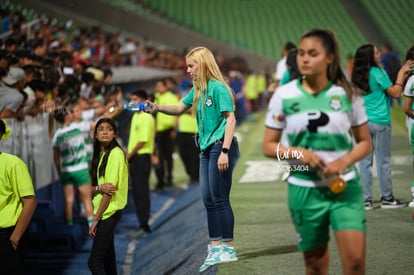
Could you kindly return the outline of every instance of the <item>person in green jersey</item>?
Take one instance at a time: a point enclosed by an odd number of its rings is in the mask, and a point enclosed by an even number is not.
[[[82,125],[74,123],[73,118],[73,111],[67,107],[60,106],[53,111],[53,118],[63,126],[57,129],[52,140],[54,163],[58,173],[60,181],[63,186],[65,201],[65,205],[64,212],[67,225],[73,225],[73,208],[75,196],[75,187],[77,188],[80,197],[85,207],[85,211],[89,226],[91,225],[93,218],[93,214],[90,177],[88,171],[89,166],[87,156],[87,150],[85,146],[84,136],[83,132],[91,129],[93,123],[87,123]]]
[[[37,205],[33,184],[27,166],[21,159],[16,156],[2,152],[0,152],[0,265],[2,274],[22,274],[24,263],[24,253],[27,243],[27,239],[25,233],[35,210]],[[0,139],[4,140],[8,138],[11,132],[4,120],[0,119]]]
[[[93,155],[91,166],[89,171],[92,181],[92,185],[96,187],[96,191],[93,198],[94,214],[93,222],[89,230],[90,237],[93,238],[93,242],[88,261],[88,266],[92,274],[117,274],[114,238],[115,228],[122,216],[122,211],[127,204],[128,188],[128,166],[125,154],[116,139],[118,133],[115,122],[108,118],[102,118],[97,123],[94,132]],[[116,190],[104,188],[110,183]]]
[[[404,86],[404,97],[405,95],[404,104],[404,111],[406,115],[406,124],[408,131],[408,135],[411,146],[412,153],[414,157],[414,153],[414,107],[414,66],[411,69],[410,75],[407,80]],[[413,173],[411,183],[411,195],[412,199],[408,206],[414,209],[414,158],[413,160]],[[414,46],[411,46],[407,51],[405,61],[414,60]]]
[[[368,211],[374,208],[372,190],[373,178],[372,174],[373,160],[374,154],[376,162],[378,185],[380,190],[381,208],[388,209],[405,207],[406,203],[401,202],[394,198],[392,185],[391,166],[391,141],[392,137],[390,107],[390,97],[399,98],[403,89],[403,84],[410,71],[410,66],[414,66],[414,61],[407,61],[401,68],[398,73],[395,84],[393,84],[385,70],[381,67],[380,60],[381,55],[376,46],[372,44],[364,44],[357,48],[354,58],[354,64],[352,76],[352,81],[357,87],[363,91],[363,98],[368,118],[368,125],[373,144],[373,152],[361,160],[359,164],[361,175],[361,181],[364,189],[365,207]]]
[[[203,201],[207,212],[207,220],[210,243],[208,247],[208,256],[200,267],[200,272],[207,270],[210,266],[221,263],[237,261],[237,254],[233,246],[234,230],[234,217],[229,197],[232,184],[232,178],[233,170],[240,156],[237,140],[233,137],[236,125],[235,112],[235,105],[233,92],[226,82],[211,51],[204,47],[196,47],[186,55],[187,71],[193,80],[193,87],[178,105],[153,105],[152,112],[156,111],[171,115],[181,115],[191,108],[196,117],[199,134],[198,143],[201,151],[200,158],[200,165],[199,182],[201,189]]]
[[[365,274],[365,214],[362,191],[355,163],[370,153],[372,149],[371,139],[369,135],[367,119],[361,97],[346,79],[340,65],[338,44],[334,33],[329,30],[313,29],[302,36],[298,47],[297,62],[301,77],[278,88],[270,101],[266,118],[263,145],[264,155],[278,160],[289,160],[288,195],[288,204],[294,226],[297,232],[299,250],[303,252],[305,264],[306,274],[328,274],[329,264],[329,251],[328,247],[330,228],[333,230],[338,248],[344,274]],[[282,133],[286,132],[290,145],[280,143]]]
[[[132,194],[135,206],[137,216],[140,226],[139,231],[149,234],[151,231],[149,224],[151,206],[149,181],[151,169],[151,157],[154,151],[155,133],[155,123],[154,118],[151,114],[144,112],[135,112],[131,120],[129,137],[127,158],[129,163],[131,180]],[[147,91],[138,89],[131,92],[130,97],[130,102],[145,102],[148,98]]]

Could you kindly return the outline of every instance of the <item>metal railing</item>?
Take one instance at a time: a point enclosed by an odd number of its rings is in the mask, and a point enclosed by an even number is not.
[[[49,132],[49,113],[42,113],[34,117],[26,116],[23,122],[16,119],[5,119],[12,132],[9,138],[0,142],[0,151],[16,155],[20,157],[27,165],[33,181],[35,188],[38,189],[47,185],[57,179],[57,173],[53,165],[53,155],[52,144]]]

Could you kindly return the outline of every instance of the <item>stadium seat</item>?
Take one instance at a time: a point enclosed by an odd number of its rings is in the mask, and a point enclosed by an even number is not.
[[[283,45],[287,40],[297,42],[301,34],[310,28],[329,28],[335,30],[341,45],[343,58],[350,52],[354,52],[355,48],[365,41],[363,36],[342,7],[339,1],[313,1],[311,5],[307,5],[307,1],[303,0],[297,1],[278,1],[264,0],[251,2],[230,0],[226,1],[212,0],[206,2],[202,1],[184,0],[171,1],[167,4],[165,0],[144,0],[143,2],[174,20],[214,38],[230,44],[249,49],[265,55],[273,57],[280,52]]]
[[[410,0],[397,0],[393,1],[381,0],[364,0],[362,1],[377,24],[386,36],[388,40],[394,47],[397,52],[404,56],[407,49],[414,44],[413,40],[412,19],[412,15],[414,8],[414,2]]]

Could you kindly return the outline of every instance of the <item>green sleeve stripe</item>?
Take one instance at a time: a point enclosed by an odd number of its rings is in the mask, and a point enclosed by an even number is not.
[[[71,130],[56,138],[56,144],[58,144],[62,143],[63,140],[71,138],[75,136],[82,135],[82,132],[77,128],[75,128]]]
[[[349,112],[352,110],[352,106],[346,95],[347,94],[335,95],[329,94],[325,94],[320,97],[315,97],[312,95],[306,95],[313,98],[310,100],[304,100],[303,96],[291,98],[287,98],[283,100],[283,110],[286,115],[292,115],[300,113],[308,112],[317,110],[323,112]]]
[[[76,154],[85,150],[85,148],[84,144],[81,144],[79,147],[67,149],[64,150],[60,152],[61,157],[65,157],[70,156]]]
[[[87,159],[86,154],[85,155],[70,162],[66,162],[62,163],[62,167],[71,167],[81,163],[87,163]]]
[[[295,146],[309,148],[313,150],[322,151],[329,151],[333,152],[338,151],[344,151],[352,149],[352,143],[347,135],[343,134],[324,133],[320,133],[300,132],[301,133],[288,134],[289,141],[292,146]]]

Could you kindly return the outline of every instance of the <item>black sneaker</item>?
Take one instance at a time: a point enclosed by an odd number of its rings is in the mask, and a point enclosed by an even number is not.
[[[393,197],[389,198],[391,199],[381,199],[381,208],[387,209],[402,208],[407,206],[406,203],[403,203],[398,200],[397,200]]]
[[[373,208],[373,202],[369,200],[366,200],[364,206],[365,204],[365,210],[372,210]]]
[[[144,226],[140,226],[140,227],[146,234],[150,234],[152,232],[149,225],[142,225]]]

